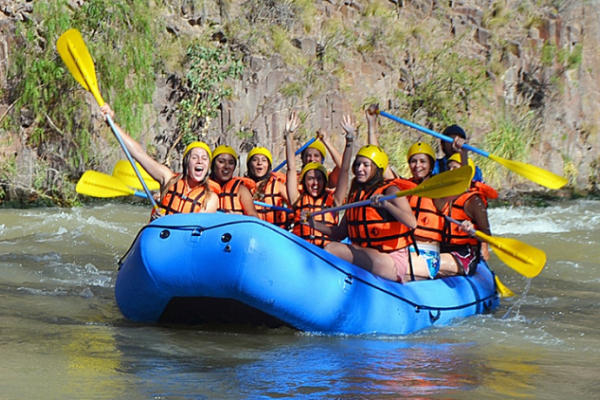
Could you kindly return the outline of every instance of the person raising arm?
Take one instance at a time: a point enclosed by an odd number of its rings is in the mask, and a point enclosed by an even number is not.
[[[197,141],[189,144],[184,151],[182,166],[183,173],[176,173],[166,166],[160,163],[146,153],[140,144],[123,131],[121,127],[115,124],[125,145],[133,158],[147,171],[150,176],[160,184],[160,191],[159,206],[165,215],[179,213],[206,212],[216,212],[219,205],[218,195],[210,189],[208,177],[210,164],[212,156],[210,149],[204,142]],[[102,116],[110,115],[114,120],[114,113],[107,102],[101,108]],[[160,216],[153,212],[152,219]]]

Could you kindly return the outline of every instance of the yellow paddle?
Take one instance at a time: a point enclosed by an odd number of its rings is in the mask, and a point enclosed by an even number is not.
[[[143,190],[143,187],[130,163],[126,160],[119,160],[116,164],[111,175],[128,186],[136,189]],[[160,184],[155,180],[136,162],[136,166],[149,190],[160,190]]]
[[[527,278],[532,278],[538,275],[546,264],[546,254],[541,250],[522,242],[512,238],[492,237],[480,231],[475,230],[473,233],[478,239],[489,244],[493,248],[496,255],[507,265]],[[456,224],[461,224],[461,222],[447,216],[446,217],[448,220]]]
[[[471,182],[472,167],[468,166],[463,166],[455,170],[443,172],[428,179],[412,189],[401,191],[391,195],[387,195],[379,198],[380,202],[395,198],[416,195],[420,197],[439,198],[454,196],[466,192]],[[362,206],[371,204],[371,199],[351,203],[336,207],[328,208],[310,213],[307,213],[307,217]]]
[[[86,171],[80,179],[76,187],[77,193],[93,197],[105,198],[134,195],[140,197],[147,198],[146,194],[132,189],[118,179],[109,175],[94,171]]]
[[[505,286],[500,280],[496,274],[494,277],[495,278],[496,288],[501,297],[506,298],[515,296],[515,295],[512,291],[512,290]]]
[[[75,29],[70,29],[61,35],[56,44],[59,53],[63,61],[75,79],[81,84],[83,88],[92,93],[101,108],[105,103],[99,91],[96,78],[94,64],[90,54],[80,33]],[[107,115],[106,118],[110,125],[115,136],[119,142],[147,196],[158,213],[158,207],[150,192],[131,155],[124,143],[110,115]]]
[[[494,161],[502,165],[511,171],[520,175],[529,180],[551,189],[558,189],[568,183],[567,179],[544,169],[529,164],[505,159],[474,147],[464,143],[463,148],[489,158]],[[378,111],[379,114],[395,121],[431,135],[439,139],[449,142],[453,142],[452,138],[398,117],[382,111]]]

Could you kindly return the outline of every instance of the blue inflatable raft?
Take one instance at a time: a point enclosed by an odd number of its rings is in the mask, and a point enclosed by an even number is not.
[[[327,334],[372,334],[403,335],[434,325],[445,325],[456,319],[490,311],[498,307],[499,301],[493,274],[485,263],[480,264],[475,275],[471,277],[460,276],[401,284],[385,280],[334,256],[290,233],[255,218],[217,213],[213,214],[182,214],[163,217],[144,227],[121,262],[115,290],[117,304],[125,317],[133,321],[164,324],[242,324],[273,327],[285,326],[304,331]]]

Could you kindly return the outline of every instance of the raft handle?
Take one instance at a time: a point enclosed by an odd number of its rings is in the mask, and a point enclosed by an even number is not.
[[[440,317],[441,316],[441,312],[439,309],[435,311],[437,311],[437,315],[434,315],[432,311],[433,310],[429,310],[429,314],[430,320],[432,324],[436,322]]]

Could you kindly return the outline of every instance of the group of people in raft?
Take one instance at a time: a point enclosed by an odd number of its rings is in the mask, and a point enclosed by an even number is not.
[[[352,164],[353,179],[349,183],[349,172],[357,126],[350,116],[344,116],[341,125],[345,133],[345,147],[342,155],[330,144],[326,131],[319,130],[315,141],[301,153],[302,169],[297,173],[293,137],[300,124],[299,116],[293,111],[288,118],[285,131],[287,170],[285,175],[273,172],[273,157],[265,147],[255,147],[247,155],[247,177],[234,176],[239,157],[231,146],[221,145],[212,150],[203,142],[191,142],[184,151],[181,173],[176,173],[147,154],[142,146],[117,126],[130,153],[160,185],[160,206],[164,214],[220,211],[257,217],[285,229],[291,229],[293,233],[337,256],[386,279],[403,283],[408,281],[463,274],[472,276],[481,258],[489,259],[488,245],[471,236],[476,229],[491,235],[487,213],[487,199],[497,198],[497,191],[482,182],[481,172],[468,157],[462,146],[466,141],[466,133],[457,125],[448,126],[442,133],[454,139],[452,143],[442,142],[443,157],[438,160],[432,146],[424,142],[414,143],[407,152],[407,159],[412,175],[410,179],[401,178],[389,167],[387,155],[377,143],[378,105],[371,105],[366,111],[369,143],[358,150]],[[412,196],[379,201],[381,197],[412,188],[438,173],[458,168],[470,164],[474,171],[470,189],[462,195],[440,199]],[[312,215],[315,211],[369,199],[371,204],[347,209],[342,218],[337,212]],[[322,163],[328,153],[332,156],[335,168],[329,173]],[[103,115],[115,115],[107,103],[102,108]],[[446,216],[461,221],[460,225],[451,222]]]

